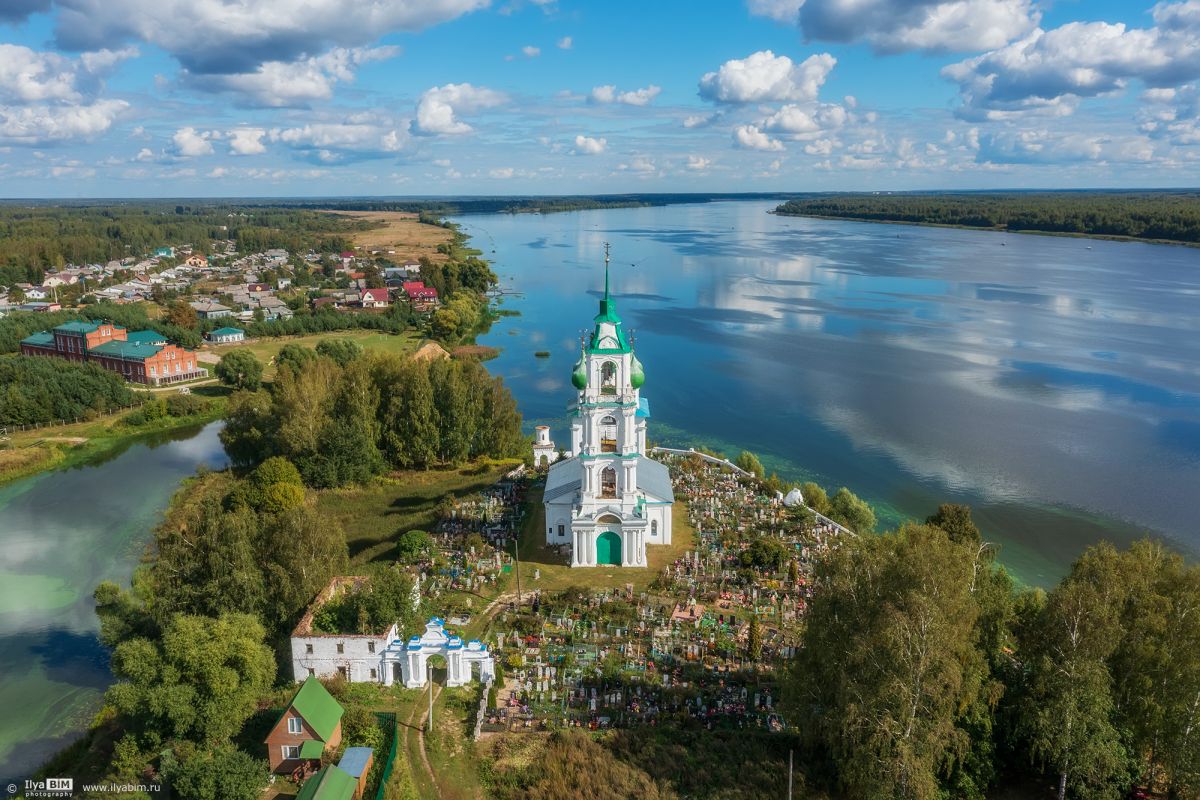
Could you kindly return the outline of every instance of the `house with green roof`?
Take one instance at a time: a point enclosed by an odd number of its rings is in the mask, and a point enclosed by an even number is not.
[[[216,344],[231,343],[244,341],[245,333],[243,329],[231,327],[222,327],[211,331],[206,334],[206,339],[211,343]]]
[[[265,739],[270,767],[273,772],[301,777],[319,767],[321,756],[325,751],[337,748],[342,739],[341,721],[343,709],[316,677],[309,677],[301,685]]]

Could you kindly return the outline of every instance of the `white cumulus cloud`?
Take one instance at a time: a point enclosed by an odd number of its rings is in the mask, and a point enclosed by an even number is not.
[[[469,133],[474,129],[458,117],[503,105],[507,101],[507,96],[500,92],[483,87],[475,87],[468,83],[463,83],[431,88],[422,95],[418,104],[414,130],[419,133],[430,135],[460,135]]]
[[[744,59],[735,59],[725,62],[717,71],[707,73],[700,79],[699,96],[716,102],[737,104],[767,102],[811,101],[815,98],[837,61],[828,53],[814,54],[798,64],[786,55],[776,56],[771,50],[755,52]]]
[[[568,50],[572,48],[573,44],[573,38],[570,36],[563,36],[556,44],[557,48],[564,50]]]
[[[594,155],[599,154],[605,151],[607,144],[606,139],[601,137],[590,137],[582,135],[577,135],[574,140],[575,144],[574,153],[581,155]]]
[[[386,46],[371,48],[335,48],[327,53],[293,62],[270,61],[261,64],[252,72],[221,74],[185,74],[185,80],[192,86],[211,91],[230,91],[240,94],[251,105],[270,107],[284,107],[305,106],[314,101],[331,99],[336,83],[353,81],[357,67],[370,62],[390,59],[399,53],[399,48]]]
[[[177,130],[172,138],[173,151],[180,157],[188,158],[209,155],[214,152],[213,141],[220,138],[220,133],[216,131],[198,131],[195,127],[188,126]]]
[[[265,153],[267,148],[263,141],[268,131],[261,128],[238,128],[229,132],[230,148],[230,153],[234,155],[255,155]]]
[[[734,128],[733,137],[735,146],[745,149],[751,149],[765,151],[781,151],[785,148],[780,141],[773,139],[754,125],[743,125]]]

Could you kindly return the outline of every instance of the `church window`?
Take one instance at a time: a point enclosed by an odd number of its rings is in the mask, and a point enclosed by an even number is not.
[[[601,367],[601,392],[605,394],[616,394],[616,377],[617,371],[615,363],[610,361],[605,361]]]
[[[616,470],[611,467],[606,467],[601,474],[601,497],[610,498],[615,498],[617,495],[617,479]]]
[[[657,520],[652,520],[650,528],[652,537],[657,537],[658,533],[658,524]]]
[[[614,453],[618,451],[617,444],[617,420],[612,416],[606,416],[600,420],[600,429],[601,451],[607,453]]]
[[[559,524],[558,527],[558,534],[560,537],[565,536],[565,528],[564,524]]]

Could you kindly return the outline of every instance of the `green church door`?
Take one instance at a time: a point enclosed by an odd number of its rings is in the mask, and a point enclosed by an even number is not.
[[[606,530],[597,537],[597,565],[613,565],[620,566],[622,562],[621,545],[620,536],[615,532]]]

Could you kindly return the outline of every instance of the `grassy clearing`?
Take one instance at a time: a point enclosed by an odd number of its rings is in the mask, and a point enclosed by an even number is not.
[[[677,499],[673,507],[672,542],[671,546],[647,546],[647,568],[605,566],[593,568],[571,568],[567,556],[561,556],[545,543],[545,523],[541,487],[530,492],[527,501],[529,505],[521,532],[519,549],[522,590],[540,589],[554,591],[575,587],[592,589],[622,587],[631,583],[637,591],[646,589],[662,568],[683,555],[685,551],[694,547],[694,532],[687,519],[686,505]],[[540,571],[540,577],[534,581],[535,570]]]
[[[449,230],[438,226],[419,223],[417,214],[408,212],[380,211],[332,211],[326,212],[376,223],[376,228],[351,234],[354,244],[367,250],[376,249],[392,249],[396,251],[392,259],[402,261],[409,258],[418,259],[425,255],[435,262],[446,261],[446,256],[436,252],[436,245],[452,241],[453,233]]]
[[[274,374],[275,368],[271,362],[285,345],[297,344],[314,349],[322,339],[351,339],[366,349],[405,354],[413,352],[425,341],[418,333],[411,331],[395,334],[361,330],[352,330],[288,337],[259,338],[237,343],[207,346],[204,351],[219,357],[230,350],[240,348],[249,349],[264,365],[264,373],[267,378]]]
[[[368,486],[328,490],[317,493],[317,508],[340,522],[345,529],[352,562],[388,561],[395,559],[394,542],[399,534],[412,529],[431,530],[436,522],[438,505],[445,496],[461,497],[482,491],[495,483],[519,462],[513,460],[483,461],[457,469],[394,472],[388,477]]]

